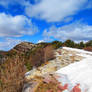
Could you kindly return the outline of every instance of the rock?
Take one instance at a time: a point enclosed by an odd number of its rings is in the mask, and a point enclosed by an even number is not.
[[[13,55],[22,54],[23,54],[31,50],[37,46],[38,45],[28,42],[21,42],[21,43],[15,46],[15,47],[8,51],[0,51],[0,63],[1,63],[5,62],[9,55],[10,56],[12,57]]]
[[[25,84],[24,85],[22,92],[34,92],[37,87],[39,84],[39,82],[35,81],[31,81]]]
[[[20,52],[26,52],[37,46],[37,45],[34,44],[29,42],[21,42],[21,43],[17,45],[12,49],[15,50],[16,50]]]

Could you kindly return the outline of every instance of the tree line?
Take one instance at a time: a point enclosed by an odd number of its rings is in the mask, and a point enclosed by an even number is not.
[[[75,48],[89,50],[87,51],[92,51],[92,40],[86,42],[80,41],[82,42],[77,43],[69,39],[64,42],[58,41],[54,41],[51,43],[55,49],[59,48],[63,46]]]

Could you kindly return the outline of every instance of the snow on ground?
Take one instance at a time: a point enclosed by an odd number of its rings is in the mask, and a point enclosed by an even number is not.
[[[87,89],[89,90],[87,91],[86,92],[92,92],[92,52],[84,51],[85,50],[76,49],[65,47],[62,48],[64,49],[78,52],[78,55],[85,57],[84,59],[79,62],[76,62],[65,67],[60,69],[61,70],[59,70],[55,72],[61,74],[61,76],[64,75],[66,75],[71,83],[70,85],[70,87],[72,83],[72,86],[77,85],[75,84],[79,83],[82,90],[82,92],[85,92],[84,90]],[[62,79],[59,78],[58,80],[61,82],[62,82]]]

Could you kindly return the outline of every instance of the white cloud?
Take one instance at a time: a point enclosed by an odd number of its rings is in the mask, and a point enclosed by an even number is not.
[[[87,8],[92,8],[92,0],[67,0],[69,1],[65,0],[34,0],[35,4],[30,4],[30,0],[0,0],[0,5],[4,5],[2,6],[6,7],[10,5],[14,5],[19,4],[23,6],[25,6],[25,11],[28,16],[33,17],[40,19],[46,20],[48,22],[55,22],[62,21],[71,16],[77,13],[79,10]]]
[[[71,16],[72,15],[77,14],[75,13],[79,11],[79,10],[84,8],[83,5],[84,5],[89,1],[87,0],[40,0],[40,2],[36,4],[32,5],[31,4],[27,5],[25,10],[27,15],[31,17],[33,17],[43,19],[49,22],[56,22],[64,20],[66,18]]]
[[[45,38],[47,37],[51,38],[54,37],[54,38],[59,40],[64,41],[68,39],[70,39],[76,41],[83,41],[92,40],[92,26],[86,25],[88,24],[83,24],[79,22],[75,22],[77,23],[71,23],[73,24],[66,25],[62,27],[58,27],[58,28],[54,26],[53,26],[49,29],[44,30],[44,33],[43,34]]]
[[[22,15],[14,16],[14,17],[10,15],[6,15],[5,13],[1,13],[0,16],[0,37],[20,37],[24,35],[31,35],[35,34],[38,30],[38,28],[33,24],[32,24],[31,20],[26,17]]]
[[[37,44],[38,43],[46,42],[43,40],[38,40]]]
[[[0,50],[8,50],[12,48],[19,43],[23,41],[22,40],[9,38],[7,38],[2,41],[0,41]]]

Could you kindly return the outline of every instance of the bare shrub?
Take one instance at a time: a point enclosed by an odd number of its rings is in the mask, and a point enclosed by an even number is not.
[[[89,47],[84,48],[84,50],[91,51],[92,51],[92,47],[91,46],[87,46]]]
[[[38,48],[37,50],[31,53],[30,58],[31,59],[29,59],[33,67],[34,66],[39,66],[44,60],[44,53],[43,48]]]
[[[43,63],[54,58],[54,56],[53,47],[51,46],[47,46],[44,48],[38,48],[31,53],[29,60],[30,61],[32,66],[39,66]]]
[[[54,51],[53,47],[50,45],[44,48],[44,60],[45,62],[55,58]]]
[[[13,58],[8,58],[7,61],[0,66],[0,92],[21,92],[24,80],[24,76],[25,72],[24,63],[22,60],[22,58],[21,60],[19,56],[17,56]]]

